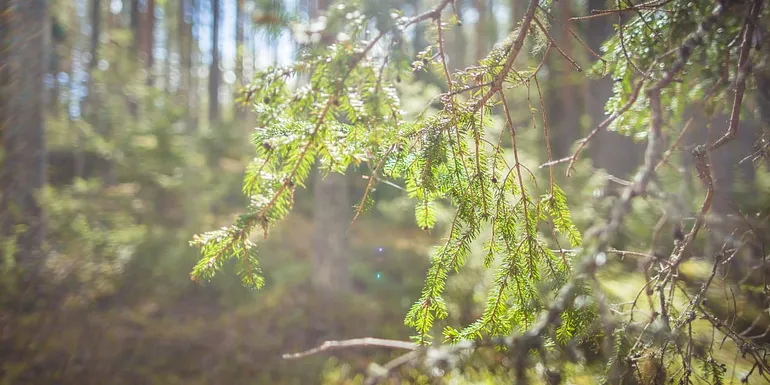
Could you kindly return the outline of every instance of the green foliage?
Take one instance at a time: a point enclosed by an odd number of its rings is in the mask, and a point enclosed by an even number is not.
[[[415,201],[415,220],[420,229],[428,230],[436,226],[438,203],[454,206],[455,213],[443,242],[433,251],[422,294],[407,313],[405,323],[416,330],[415,342],[429,343],[435,322],[448,316],[448,307],[443,297],[450,274],[458,272],[471,256],[471,246],[485,229],[491,229],[484,265],[497,271],[481,318],[461,330],[445,329],[445,340],[474,339],[486,335],[505,335],[531,324],[537,311],[545,305],[550,294],[539,289],[540,284],[553,290],[566,282],[570,269],[569,254],[553,252],[549,244],[550,232],[540,232],[540,224],[565,236],[574,247],[582,240],[571,219],[564,192],[552,184],[547,195],[538,200],[535,179],[519,161],[516,148],[507,149],[487,135],[496,98],[477,106],[477,98],[490,91],[490,86],[470,87],[467,100],[457,94],[441,97],[442,109],[434,114],[408,117],[403,114],[397,85],[405,68],[400,44],[402,30],[417,21],[380,10],[372,15],[368,7],[345,1],[327,15],[334,32],[348,36],[369,35],[363,42],[344,40],[326,47],[308,46],[293,66],[271,67],[257,74],[243,92],[257,114],[257,127],[252,139],[257,153],[245,175],[243,191],[251,200],[248,211],[229,227],[197,236],[193,242],[204,254],[192,273],[194,278],[210,279],[229,257],[238,259],[242,274],[253,274],[243,282],[260,288],[264,281],[250,250],[251,233],[259,229],[266,236],[269,228],[285,217],[292,208],[295,188],[304,186],[315,161],[324,170],[343,172],[351,165],[367,165],[387,178],[403,181],[408,196]],[[521,83],[520,76],[502,72],[499,64],[508,58],[510,47],[523,30],[517,30],[475,68],[450,75],[454,87],[492,82],[501,77],[512,83]],[[443,60],[434,58],[442,42],[421,52],[412,70],[418,71],[424,67],[441,71]],[[572,337],[583,324],[576,313],[568,313],[559,334],[564,338]],[[506,122],[514,144],[517,136],[513,120]],[[377,18],[377,30],[367,30],[366,19]],[[512,164],[504,153],[515,155]]]
[[[135,254],[137,244],[146,237],[147,227],[137,222],[128,212],[112,210],[110,208],[130,206],[133,192],[131,186],[121,186],[111,189],[104,189],[98,180],[83,181],[78,179],[73,185],[60,188],[47,187],[41,194],[41,202],[48,215],[49,227],[48,241],[52,251],[46,266],[54,279],[60,284],[69,282],[69,298],[65,299],[65,304],[78,305],[86,305],[99,298],[111,295],[115,292],[115,283]]]
[[[715,360],[712,356],[707,356],[701,363],[701,376],[712,384],[717,385],[723,385],[725,382],[726,365],[719,362]]]
[[[635,87],[642,78],[659,79],[679,60],[686,59],[686,68],[676,82],[662,91],[661,103],[668,107],[665,112],[667,121],[680,122],[688,107],[699,106],[709,115],[719,112],[728,111],[729,104],[720,103],[721,97],[731,92],[729,84],[737,75],[734,67],[724,59],[730,57],[737,58],[741,46],[733,41],[742,31],[747,6],[725,2],[726,7],[738,8],[713,18],[716,7],[723,7],[712,2],[676,0],[662,4],[658,9],[633,18],[622,25],[622,33],[613,34],[602,46],[605,61],[596,62],[592,70],[593,75],[609,75],[614,80],[613,95],[606,104],[606,114],[616,113],[629,101]],[[629,111],[621,115],[607,128],[641,140],[646,138],[649,121],[649,105],[646,94],[642,92]]]

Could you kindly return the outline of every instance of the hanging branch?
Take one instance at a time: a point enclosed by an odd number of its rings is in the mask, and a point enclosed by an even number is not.
[[[740,48],[740,53],[736,73],[736,84],[735,95],[729,121],[729,126],[727,132],[714,143],[710,146],[710,150],[715,150],[732,140],[737,134],[740,118],[740,112],[745,91],[747,78],[751,69],[750,58],[749,59],[756,24],[763,5],[763,0],[754,0],[752,6],[750,15],[745,22],[743,39]]]

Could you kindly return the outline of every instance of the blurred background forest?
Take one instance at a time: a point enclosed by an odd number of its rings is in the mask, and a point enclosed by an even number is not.
[[[428,251],[444,234],[452,210],[440,211],[437,228],[426,232],[415,226],[414,209],[399,183],[382,183],[373,191],[374,206],[349,225],[368,183],[366,168],[316,179],[304,190],[298,190],[297,207],[260,247],[260,259],[267,283],[259,292],[245,289],[234,275],[222,274],[210,282],[192,282],[190,272],[200,255],[189,243],[194,234],[229,224],[246,202],[241,192],[244,171],[253,154],[254,114],[243,103],[238,90],[251,80],[256,69],[292,62],[300,46],[321,37],[319,16],[330,4],[324,0],[51,0],[46,7],[25,9],[12,0],[0,0],[3,49],[21,44],[18,56],[47,58],[0,71],[3,120],[25,126],[45,150],[45,168],[22,155],[4,156],[5,169],[46,184],[39,194],[42,219],[25,221],[25,230],[44,225],[45,231],[20,231],[5,211],[0,306],[0,384],[274,384],[353,383],[373,360],[385,361],[391,352],[375,349],[341,351],[288,362],[280,354],[308,349],[327,340],[370,336],[406,340],[411,332],[403,323],[404,315],[420,293],[429,264]],[[587,77],[558,55],[549,55],[538,78],[550,132],[553,160],[572,155],[575,143],[605,118],[605,103],[612,94],[613,78]],[[563,182],[578,227],[606,210],[622,183],[642,161],[644,146],[633,138],[601,130],[569,181]],[[455,8],[461,22],[445,34],[450,70],[471,66],[512,30],[527,6],[522,0],[456,0]],[[714,157],[714,174],[726,188],[712,211],[726,217],[744,209],[767,213],[770,175],[744,161],[763,129],[762,120],[748,117],[737,139]],[[552,28],[553,39],[584,69],[591,67],[618,19],[611,17],[569,20],[614,5],[603,0],[560,0],[552,5],[552,16],[580,36],[581,45],[566,28]],[[467,324],[479,316],[490,277],[477,261],[475,266],[450,280],[447,298],[458,323]],[[432,98],[446,86],[440,74],[422,70],[398,83],[406,113],[413,116],[436,105]],[[604,284],[619,301],[632,299],[644,284],[643,276],[623,277],[639,265],[631,256],[608,267]],[[657,216],[637,206],[616,247],[647,251]],[[539,129],[522,132],[524,162],[534,171],[547,160]],[[11,77],[40,79],[41,101],[10,105],[10,94],[38,95],[35,89],[15,89]],[[370,5],[400,9],[410,17],[434,5],[424,0],[393,0]],[[524,92],[511,96],[511,110],[526,127],[531,115]],[[418,26],[409,37],[407,52],[415,57],[428,45],[423,27]],[[698,247],[719,249],[733,224],[713,224],[713,237]],[[698,179],[692,170],[664,183],[684,191],[692,191]],[[40,265],[46,277],[21,278],[13,273],[14,264]],[[700,197],[691,192],[680,203],[687,211],[698,208]],[[591,370],[572,378],[573,383],[594,383]],[[682,274],[703,275],[704,267],[695,261]],[[697,131],[683,139],[681,147],[703,140]],[[742,305],[755,301],[760,310],[767,304],[759,297],[738,300]],[[672,243],[678,232],[669,229],[660,236]],[[495,384],[496,372],[477,377]],[[766,316],[757,322],[760,333],[770,322]],[[427,383],[426,375],[414,373],[416,383]],[[524,57],[518,60],[536,65],[540,58]],[[31,38],[27,42],[14,41],[14,33]],[[750,324],[756,318],[748,316],[733,321]],[[733,310],[728,307],[715,310],[727,317]],[[13,193],[4,187],[4,200]],[[736,349],[724,353],[730,360]]]

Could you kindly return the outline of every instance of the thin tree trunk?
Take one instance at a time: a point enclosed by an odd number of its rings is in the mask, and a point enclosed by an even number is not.
[[[90,52],[91,60],[88,66],[88,70],[89,74],[87,84],[89,90],[85,108],[86,117],[103,139],[108,141],[111,133],[106,121],[102,121],[99,114],[100,100],[94,89],[94,80],[93,72],[98,68],[100,38],[102,31],[102,0],[92,0],[91,5],[91,31]],[[114,169],[110,161],[108,165],[101,175],[105,185],[109,186],[113,185],[117,182]],[[85,157],[82,151],[82,146],[79,146],[78,151],[80,167],[79,172],[81,177],[86,176],[82,175],[87,166],[85,163]]]
[[[210,66],[209,79],[209,122],[217,122],[220,120],[219,111],[219,85],[220,81],[219,56],[219,20],[220,0],[211,0],[212,8],[213,25],[212,26],[212,61]]]
[[[191,48],[188,44],[188,39],[191,39],[191,35],[188,32],[190,26],[186,21],[186,0],[178,0],[177,4],[178,8],[177,31],[177,37],[179,49],[180,65],[180,70],[179,87],[178,91],[180,95],[185,101],[185,106],[189,107],[188,103],[187,90],[189,83],[189,69],[191,57]],[[185,108],[185,116],[186,118],[189,114]]]
[[[140,46],[140,42],[141,36],[139,28],[140,24],[140,9],[139,0],[131,0],[130,19],[130,29],[133,35],[133,47],[135,52],[139,50]]]
[[[244,4],[244,0],[235,0],[236,8],[236,39],[235,41],[236,45],[235,72],[238,79],[236,82],[236,87],[241,87],[250,81],[244,77],[244,67],[243,63],[244,59],[244,32],[245,24],[244,15],[242,11]],[[236,105],[236,117],[241,120],[245,119],[246,115],[246,111],[244,107]],[[239,88],[236,92],[240,92]]]
[[[52,34],[51,45],[49,48],[49,55],[50,71],[53,77],[53,86],[51,90],[49,100],[48,98],[49,113],[53,116],[58,117],[59,113],[59,104],[60,84],[58,79],[58,75],[61,65],[60,61],[61,59],[55,49],[60,40],[59,33],[63,33],[63,29],[55,18],[51,18],[51,36]]]
[[[91,54],[91,59],[89,67],[91,69],[95,68],[98,63],[98,52],[101,29],[101,23],[102,19],[101,14],[101,0],[92,0],[91,5],[91,46],[90,50]]]
[[[153,85],[153,70],[154,66],[153,45],[155,21],[154,12],[155,14],[155,0],[146,0],[147,2],[146,8],[142,14],[140,34],[141,36],[141,55],[147,71],[147,85]]]
[[[184,23],[182,30],[183,48],[183,53],[181,58],[182,66],[182,82],[185,95],[187,110],[185,111],[188,132],[194,132],[197,130],[197,119],[199,115],[199,109],[197,96],[198,90],[197,74],[193,74],[195,67],[193,64],[193,54],[196,53],[193,37],[193,28],[195,23],[198,6],[197,0],[180,0],[180,7],[187,7],[181,22]],[[189,20],[185,19],[189,13]]]

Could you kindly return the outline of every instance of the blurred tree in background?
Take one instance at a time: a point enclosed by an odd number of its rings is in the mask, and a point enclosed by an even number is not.
[[[760,0],[616,2],[596,1],[372,0],[0,0],[0,283],[0,378],[4,384],[109,384],[508,383],[767,383],[770,322],[767,277],[769,193],[768,144],[767,4]],[[343,339],[341,350],[323,342]]]

